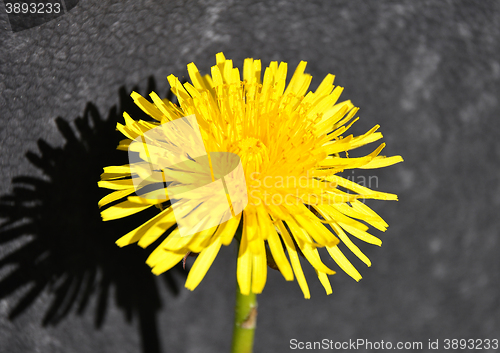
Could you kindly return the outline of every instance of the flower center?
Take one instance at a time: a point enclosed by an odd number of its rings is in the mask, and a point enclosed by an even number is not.
[[[243,153],[256,154],[262,153],[262,151],[267,150],[267,148],[260,140],[253,137],[249,137],[237,143],[238,145],[241,149]]]
[[[249,173],[258,172],[261,170],[263,164],[268,162],[269,160],[268,150],[265,144],[260,140],[251,136],[240,141],[235,144],[235,152],[240,156],[245,173]]]

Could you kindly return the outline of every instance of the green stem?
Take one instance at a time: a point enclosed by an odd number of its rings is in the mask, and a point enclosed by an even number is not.
[[[235,316],[233,337],[231,353],[252,353],[257,316],[257,305],[256,294],[250,292],[250,295],[243,295],[240,291],[238,284],[237,287],[236,295]]]

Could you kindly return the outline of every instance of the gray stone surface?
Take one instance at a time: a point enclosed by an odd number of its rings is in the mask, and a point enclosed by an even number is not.
[[[236,248],[224,248],[203,282],[193,293],[184,289],[182,269],[164,277],[170,282],[152,278],[143,262],[145,251],[116,249],[109,245],[127,226],[101,226],[93,197],[101,195],[93,189],[103,163],[112,158],[111,145],[100,138],[117,138],[103,121],[117,119],[119,112],[110,112],[111,107],[120,103],[119,87],[129,92],[135,84],[146,94],[149,76],[154,78],[161,96],[167,91],[166,75],[188,76],[184,65],[193,61],[206,73],[220,50],[241,66],[245,57],[287,61],[292,66],[305,59],[315,87],[328,72],[336,74],[336,83],[346,88],[342,95],[361,107],[360,118],[353,131],[361,134],[379,122],[387,142],[386,155],[402,154],[406,163],[376,172],[381,190],[398,193],[400,202],[369,202],[390,223],[382,248],[360,245],[374,263],[370,270],[353,258],[364,277],[358,284],[340,272],[331,278],[335,294],[326,296],[309,267],[307,271],[313,299],[304,300],[296,282],[286,283],[277,272],[271,272],[264,292],[260,297],[256,352],[288,352],[290,338],[302,341],[329,339],[336,341],[364,338],[374,341],[423,341],[451,338],[500,338],[499,264],[500,148],[500,103],[500,3],[495,1],[231,1],[81,1],[67,14],[37,27],[13,33],[0,3],[0,194],[2,198],[0,215],[18,222],[1,229],[0,240],[0,351],[8,353],[165,352],[222,352],[230,350]],[[101,116],[91,132],[81,118],[90,101]],[[73,138],[58,116],[63,118],[77,134]],[[20,249],[32,240],[36,244],[30,251]],[[80,281],[83,287],[70,289]],[[86,295],[81,288],[91,289]]]

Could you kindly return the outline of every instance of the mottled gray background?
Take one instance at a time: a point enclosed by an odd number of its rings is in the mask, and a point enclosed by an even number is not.
[[[143,262],[144,249],[114,251],[113,241],[128,227],[100,225],[92,191],[101,169],[99,155],[108,156],[116,140],[103,147],[100,134],[72,123],[86,112],[87,103],[93,103],[101,118],[119,119],[120,113],[109,110],[120,103],[119,89],[128,94],[135,84],[144,95],[154,79],[160,96],[167,92],[166,75],[188,76],[184,65],[193,61],[206,73],[215,61],[215,53],[222,51],[240,67],[245,57],[261,58],[266,65],[272,60],[287,61],[291,67],[306,59],[315,87],[328,72],[336,74],[336,83],[346,88],[342,96],[360,106],[360,120],[352,130],[360,135],[379,122],[387,142],[386,155],[401,154],[406,162],[374,173],[379,179],[379,189],[399,194],[400,202],[369,202],[391,225],[383,235],[383,247],[361,246],[374,263],[370,270],[351,256],[364,277],[358,284],[341,272],[331,278],[334,294],[326,297],[310,266],[305,266],[313,298],[305,301],[296,282],[287,282],[276,272],[271,272],[264,292],[260,297],[255,352],[287,352],[291,338],[306,341],[328,338],[337,341],[364,338],[374,341],[424,341],[449,338],[500,338],[498,213],[500,202],[499,94],[500,90],[500,1],[208,1],[112,1],[82,0],[68,14],[35,28],[13,33],[0,2],[0,196],[0,215],[12,223],[2,226],[0,236],[0,318],[0,351],[9,353],[102,352],[218,352],[229,351],[234,299],[235,246],[224,248],[201,285],[192,293],[183,288],[184,272],[176,270],[164,280],[151,278]],[[74,284],[79,281],[94,290],[84,293]],[[119,254],[132,250],[134,262]],[[82,274],[96,273],[96,280],[83,279]],[[103,135],[112,137],[112,121]],[[78,133],[72,139],[69,126]],[[78,303],[84,308],[77,314]]]

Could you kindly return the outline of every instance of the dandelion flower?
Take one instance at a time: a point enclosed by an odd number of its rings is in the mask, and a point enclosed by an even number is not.
[[[125,125],[118,124],[117,128],[127,138],[120,142],[119,149],[127,151],[132,141],[161,125],[191,115],[196,116],[206,150],[212,152],[230,152],[239,156],[246,180],[248,203],[242,212],[220,225],[185,236],[180,236],[174,212],[166,197],[161,199],[135,194],[133,165],[108,166],[101,176],[100,187],[115,190],[98,202],[100,207],[112,204],[101,213],[105,221],[125,217],[155,206],[161,210],[156,216],[118,240],[117,245],[124,246],[137,242],[140,247],[148,247],[170,229],[170,233],[151,254],[147,261],[155,274],[163,273],[182,261],[189,252],[198,254],[186,280],[186,287],[192,291],[200,283],[223,245],[229,245],[237,233],[240,242],[237,264],[237,281],[242,294],[261,293],[266,283],[268,263],[279,270],[287,282],[296,279],[305,297],[309,299],[310,293],[299,258],[303,256],[314,268],[327,294],[333,293],[327,276],[336,273],[321,260],[318,250],[323,247],[343,271],[358,281],[362,276],[339,249],[337,244],[342,243],[369,267],[371,262],[350,239],[354,237],[371,244],[381,245],[381,240],[367,232],[368,224],[383,232],[388,226],[381,217],[361,201],[365,199],[398,200],[396,195],[372,190],[338,175],[344,171],[357,168],[368,169],[390,166],[403,160],[400,156],[385,157],[380,154],[385,145],[381,144],[366,156],[350,158],[347,152],[382,138],[377,125],[363,135],[355,136],[346,133],[355,121],[358,110],[349,100],[338,102],[343,88],[333,85],[334,75],[328,74],[314,92],[308,90],[312,77],[305,73],[306,62],[300,62],[287,86],[287,63],[271,62],[262,75],[261,60],[245,59],[243,67],[243,81],[239,70],[219,52],[210,75],[202,76],[193,62],[187,66],[191,83],[182,83],[171,74],[167,79],[178,100],[178,105],[151,92],[151,102],[134,91],[131,95],[138,106],[151,117],[152,121],[136,121],[124,112]]]

